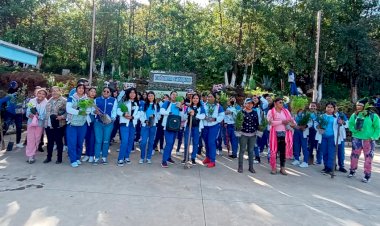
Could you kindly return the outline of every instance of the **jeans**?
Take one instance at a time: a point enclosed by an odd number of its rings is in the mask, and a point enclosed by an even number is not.
[[[50,160],[52,159],[52,155],[54,146],[54,142],[57,146],[57,161],[62,162],[63,142],[64,127],[56,128],[52,128],[48,127],[45,129],[46,133],[48,142],[47,147],[47,159]]]
[[[217,133],[216,142],[216,149],[219,149],[217,150],[222,151],[223,137],[226,137],[224,136],[223,135],[223,129],[219,124],[219,128]]]
[[[205,126],[202,133],[206,148],[206,157],[210,159],[211,162],[215,162],[216,156],[216,144],[217,138],[219,134],[220,129],[220,125],[218,124],[217,124],[213,126]]]
[[[87,123],[86,123],[82,126],[75,126],[67,125],[66,130],[68,145],[68,152],[70,160],[71,163],[75,162],[78,160],[80,160],[82,152],[84,139],[86,134],[87,128]]]
[[[198,145],[200,134],[199,127],[193,127],[192,126],[190,136],[191,134],[190,140],[190,144],[192,140],[192,147],[193,147],[191,155],[191,159],[193,159],[195,160],[197,152],[198,152]],[[185,132],[185,137],[184,144],[185,144],[184,151],[184,159],[187,160],[186,158],[188,151],[188,147],[190,147],[189,140],[189,138],[188,140],[190,130],[189,127],[186,127]]]
[[[323,161],[326,169],[328,170],[332,170],[333,168],[333,164],[335,152],[335,145],[334,136],[328,136],[330,137],[323,136],[322,139],[321,145],[321,149],[323,156]]]
[[[183,143],[184,129],[185,128],[181,128],[179,132],[178,130],[177,136],[177,140],[178,140],[177,144],[177,148],[176,152],[179,152],[182,144]]]
[[[165,138],[166,144],[164,150],[163,156],[162,159],[162,163],[166,163],[170,157],[171,155],[172,150],[174,145],[175,139],[177,136],[177,132],[167,131],[165,129],[164,135],[165,133]]]
[[[256,136],[246,136],[242,135],[240,138],[240,142],[239,161],[239,168],[242,168],[243,166],[243,157],[246,150],[248,153],[249,161],[249,168],[252,169],[253,167],[253,151],[256,141]]]
[[[141,155],[140,159],[145,159],[145,157],[150,160],[152,155],[154,141],[156,133],[157,128],[156,126],[148,127],[150,126],[146,126],[141,128],[141,135],[142,137],[140,145]],[[147,148],[147,144],[148,142],[148,146]]]
[[[229,142],[231,143],[232,151],[232,155],[237,156],[238,148],[238,140],[235,134],[235,126],[232,124],[227,124],[226,132],[226,136],[230,137],[229,138]]]
[[[121,139],[120,149],[118,157],[118,160],[124,160],[125,158],[129,158],[132,148],[133,144],[134,146],[135,128],[132,121],[130,121],[128,126],[124,125],[120,125]]]
[[[16,127],[16,142],[17,144],[20,143],[21,139],[22,130],[22,126],[23,114],[14,114],[7,112],[5,114],[3,135],[4,134],[8,131],[10,125],[14,122]]]
[[[315,149],[317,149],[318,145],[318,142],[319,141],[315,140],[316,133],[316,129],[314,127],[310,127],[309,129],[308,144],[309,157],[313,157],[314,148]]]
[[[257,140],[258,140],[257,145],[259,146],[260,152],[264,152],[263,151],[266,145],[266,147],[268,147],[269,135],[269,129],[268,131],[267,129],[263,131],[263,134],[261,138],[258,137]]]
[[[121,139],[120,130],[120,116],[117,116],[113,124],[113,128],[111,133],[110,142],[115,137],[118,131],[119,131],[119,136]]]
[[[296,129],[294,130],[293,141],[293,152],[295,160],[300,160],[300,155],[301,149],[302,147],[303,157],[303,162],[308,163],[309,154],[308,151],[307,142],[307,138],[304,138],[303,133],[303,131],[298,129]]]
[[[142,127],[141,122],[142,121],[138,120],[135,128],[135,137],[134,141],[137,142],[139,142],[141,135],[141,129]]]
[[[86,156],[95,156],[95,138],[94,123],[91,123],[90,126],[88,126],[85,138],[86,152]]]
[[[103,124],[103,123],[99,121],[95,121],[94,123],[95,141],[95,156],[97,159],[100,158],[100,152],[102,152],[102,156],[103,158],[107,158],[108,154],[109,145],[111,133],[113,128],[113,123],[107,124]]]
[[[295,83],[296,82],[290,82],[290,95],[298,95],[298,92],[297,87]]]

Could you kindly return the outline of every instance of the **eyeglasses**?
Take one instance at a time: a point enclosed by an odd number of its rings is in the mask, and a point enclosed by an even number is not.
[[[283,104],[285,103],[281,101],[280,101],[276,103]]]
[[[104,90],[103,93],[110,93],[110,91],[106,90]]]

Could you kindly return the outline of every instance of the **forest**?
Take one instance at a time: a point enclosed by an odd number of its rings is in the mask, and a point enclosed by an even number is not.
[[[96,16],[94,58],[96,76],[110,77],[120,80],[129,80],[133,78],[147,78],[151,70],[190,72],[197,75],[199,89],[209,89],[214,84],[223,83],[232,87],[241,86],[258,86],[265,90],[281,88],[281,79],[286,83],[288,70],[294,70],[305,93],[312,89],[315,61],[317,24],[317,12],[322,11],[319,57],[318,82],[322,84],[324,97],[339,99],[350,99],[353,103],[360,97],[378,93],[380,85],[380,10],[379,0],[205,0],[208,4],[200,5],[190,0],[147,0],[143,2],[132,0],[2,0],[0,4],[0,39],[37,51],[44,54],[41,71],[60,74],[63,68],[81,76],[89,74],[93,8],[95,8]]]

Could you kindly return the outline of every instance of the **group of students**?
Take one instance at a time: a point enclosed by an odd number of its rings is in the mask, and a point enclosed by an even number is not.
[[[183,163],[190,162],[196,165],[196,160],[204,145],[206,153],[201,162],[210,169],[216,166],[216,157],[223,144],[231,148],[230,159],[238,158],[238,172],[243,173],[244,152],[248,152],[249,172],[256,173],[252,164],[261,162],[260,153],[268,146],[268,158],[271,168],[271,174],[277,174],[276,159],[280,158],[280,174],[287,175],[285,164],[287,158],[294,158],[293,164],[304,168],[312,164],[324,164],[323,173],[332,173],[335,165],[336,145],[338,152],[338,164],[340,172],[347,172],[344,166],[344,144],[347,127],[352,133],[352,150],[349,177],[354,176],[362,149],[365,157],[363,182],[368,182],[371,176],[371,163],[373,158],[375,142],[380,136],[380,121],[378,115],[364,109],[365,99],[356,103],[356,110],[349,119],[343,113],[339,112],[335,103],[326,104],[324,113],[317,113],[317,103],[310,103],[308,109],[300,110],[293,116],[284,104],[284,99],[279,97],[273,100],[270,95],[254,96],[245,99],[242,106],[238,105],[235,98],[230,98],[225,109],[219,102],[219,96],[212,92],[202,95],[189,91],[184,99],[178,98],[176,91],[157,99],[154,92],[147,92],[140,96],[135,88],[129,88],[116,93],[109,87],[102,88],[101,96],[96,97],[96,88],[89,87],[87,79],[80,79],[75,88],[70,91],[68,98],[64,98],[59,87],[50,87],[50,95],[45,88],[36,89],[35,97],[29,100],[26,106],[27,128],[27,137],[26,154],[28,163],[34,163],[37,149],[44,131],[47,137],[47,157],[43,163],[51,163],[54,146],[57,150],[57,163],[62,163],[63,144],[67,145],[71,167],[78,167],[83,161],[95,164],[108,164],[109,144],[119,129],[120,145],[117,161],[118,166],[131,163],[130,155],[135,148],[135,141],[140,141],[140,164],[146,163],[151,164],[155,148],[162,152],[161,167],[166,168],[171,164],[175,163],[171,156],[175,141],[178,139],[177,154],[182,155],[179,150],[184,139]],[[12,106],[12,95],[8,95],[0,100]],[[236,130],[237,115],[240,110],[242,117],[241,126]],[[310,114],[310,120],[305,124],[299,123],[305,114]],[[269,122],[267,128],[258,128],[264,123],[265,119]],[[11,82],[11,87],[17,91],[17,83]],[[21,133],[16,136],[19,148]],[[86,147],[85,154],[82,158],[83,143]],[[314,162],[314,149],[316,149],[316,161]],[[188,151],[190,141],[193,149]],[[13,111],[7,114],[16,115]],[[19,116],[12,116],[15,120]],[[301,149],[303,158],[301,162]]]

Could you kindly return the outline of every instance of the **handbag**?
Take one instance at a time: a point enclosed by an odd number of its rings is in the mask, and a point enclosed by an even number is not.
[[[167,118],[166,129],[167,131],[176,132],[180,131],[181,125],[181,116],[170,114]]]
[[[38,120],[37,116],[34,116],[31,123],[30,124],[31,127],[35,127],[40,126],[38,124]]]

